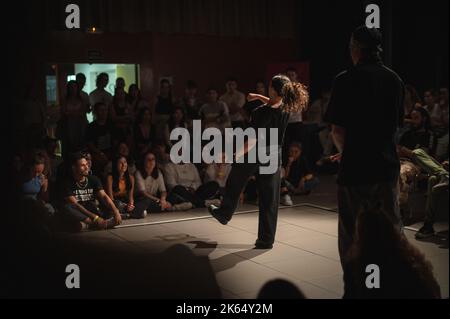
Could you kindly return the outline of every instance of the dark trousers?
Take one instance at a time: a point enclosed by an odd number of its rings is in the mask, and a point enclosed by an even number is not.
[[[142,218],[142,215],[145,209],[146,211],[149,206],[149,201],[152,199],[143,198],[135,201],[134,205],[135,207],[133,211],[129,212],[127,210],[127,201],[123,199],[114,199],[114,201],[113,201],[115,205],[118,209],[121,214],[125,214],[128,213],[130,214],[132,218]]]
[[[269,244],[274,244],[277,222],[280,191],[280,168],[275,174],[256,174],[256,184],[259,197],[259,216],[258,241]],[[259,164],[243,163],[234,163],[226,184],[224,197],[219,212],[230,221],[239,203],[240,194],[245,186],[249,178],[258,172]]]
[[[77,222],[84,221],[89,217],[82,212],[76,205],[72,204],[65,203],[59,206],[59,211],[62,217],[68,221]],[[82,206],[90,212],[98,215],[103,218],[108,218],[112,216],[111,212],[104,210],[100,210],[94,202],[86,202],[81,204]]]
[[[175,204],[179,204],[184,202],[188,202],[192,203],[196,207],[205,207],[204,200],[215,198],[219,192],[220,187],[218,183],[214,181],[206,183],[202,185],[193,193],[190,192],[188,188],[180,185],[175,186],[169,194],[167,199],[170,203]]]
[[[347,256],[349,249],[353,243],[356,223],[359,214],[369,207],[377,207],[371,205],[381,204],[380,211],[386,214],[391,220],[394,225],[401,231],[402,225],[398,200],[398,182],[396,180],[392,182],[387,182],[368,185],[348,186],[339,185],[338,190],[338,207],[339,213],[338,236],[338,244],[341,263],[345,278],[352,275],[347,273],[350,271],[347,261]]]

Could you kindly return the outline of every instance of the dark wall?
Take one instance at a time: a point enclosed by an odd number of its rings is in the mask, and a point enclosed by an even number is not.
[[[339,72],[351,66],[351,62],[348,50],[349,41],[352,30],[365,22],[366,15],[365,10],[366,5],[370,3],[376,3],[380,6],[381,14],[381,27],[384,39],[384,60],[387,65],[399,73],[405,82],[413,84],[420,91],[429,87],[448,86],[448,1],[436,0],[418,1],[394,0],[375,0],[371,1],[361,0],[335,1],[329,0],[302,0],[301,7],[301,17],[299,27],[299,41],[301,45],[301,58],[311,62],[311,87],[312,95],[316,96],[322,88],[330,87],[333,79]]]

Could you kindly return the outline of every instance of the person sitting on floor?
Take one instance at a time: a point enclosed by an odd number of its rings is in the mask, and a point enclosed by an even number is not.
[[[165,166],[164,173],[166,185],[170,191],[168,198],[172,204],[177,204],[186,202],[190,203],[190,208],[194,207],[203,207],[207,206],[209,202],[204,202],[214,198],[217,196],[219,189],[219,185],[216,181],[212,181],[202,184],[198,171],[195,165],[191,163],[184,163],[180,162],[179,164],[169,163]]]
[[[131,157],[129,148],[126,142],[122,141],[117,145],[114,156],[117,158],[118,157],[124,157],[127,159],[128,169],[130,175],[135,176],[134,175],[136,171],[136,166],[132,157]],[[112,161],[109,161],[105,168],[104,173],[104,178],[106,179],[108,175],[112,174]]]
[[[106,193],[113,201],[115,205],[121,213],[122,219],[135,218],[139,219],[141,218],[145,218],[147,214],[146,210],[148,206],[146,200],[139,200],[135,201],[134,197],[135,181],[134,176],[129,172],[127,160],[125,156],[118,156],[114,161],[112,167],[112,172],[108,175],[106,185]]]
[[[295,142],[290,145],[288,156],[288,161],[284,169],[285,171],[285,176],[282,182],[282,186],[281,193],[283,197],[283,202],[286,202],[286,195],[292,194],[309,195],[313,189],[318,186],[319,182],[318,178],[314,176],[314,175],[308,166],[306,159],[302,153],[302,148],[301,144]],[[288,199],[286,204],[291,204]]]
[[[80,231],[88,227],[92,228],[103,229],[111,228],[122,223],[122,219],[119,211],[113,202],[105,192],[99,179],[93,175],[89,175],[89,166],[84,154],[80,152],[72,155],[71,164],[71,175],[66,180],[63,187],[63,202],[59,211],[66,220],[73,223],[77,228],[76,230]],[[97,204],[96,200],[103,204],[104,208],[100,209]]]
[[[156,158],[155,154],[151,152],[147,152],[144,156],[143,162],[141,163],[139,169],[135,172],[136,188],[136,195],[142,200],[146,200],[146,210],[151,213],[174,210],[178,210],[179,206],[175,205],[173,208],[171,203],[167,201],[167,193],[162,173],[160,171],[156,162]]]
[[[53,215],[55,211],[53,207],[48,201],[48,187],[49,183],[48,178],[44,175],[45,163],[45,159],[39,155],[35,155],[31,162],[21,173],[21,195],[22,199],[30,199],[42,202],[46,209],[49,216]]]

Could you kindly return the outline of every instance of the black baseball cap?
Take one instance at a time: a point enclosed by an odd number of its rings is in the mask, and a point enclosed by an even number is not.
[[[358,43],[361,47],[366,48],[373,49],[382,52],[382,35],[380,31],[376,28],[368,28],[365,24],[355,29],[352,34],[353,40]]]

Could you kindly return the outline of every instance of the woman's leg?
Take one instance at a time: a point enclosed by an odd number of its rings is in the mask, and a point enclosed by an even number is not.
[[[217,213],[220,214],[227,219],[230,220],[236,209],[239,202],[240,195],[248,180],[256,171],[258,164],[242,163],[234,163],[226,183],[225,192],[221,207]]]
[[[257,244],[272,245],[275,239],[276,228],[277,226],[278,209],[280,198],[280,189],[281,183],[280,168],[275,174],[259,174],[257,178],[257,183],[259,195],[259,218],[258,237]]]

